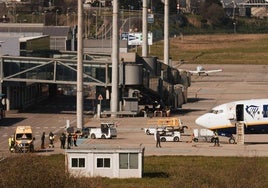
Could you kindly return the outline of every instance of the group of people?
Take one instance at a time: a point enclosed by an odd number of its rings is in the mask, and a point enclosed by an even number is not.
[[[66,142],[67,140],[67,149],[71,149],[69,148],[74,145],[75,146],[77,146],[77,139],[78,137],[76,133],[73,134],[67,133],[68,134],[62,133],[61,137],[60,135],[61,148],[64,149],[65,149]],[[55,136],[51,131],[49,134],[49,148],[54,148],[54,142]],[[45,133],[44,131],[41,137],[41,149],[45,149]]]
[[[67,149],[70,149],[72,145],[73,146],[77,146],[77,139],[78,137],[76,133],[72,134],[70,133],[64,134],[66,133],[62,133],[61,137],[60,135],[61,149],[65,149],[66,142],[67,140]]]
[[[54,142],[55,136],[51,131],[49,134],[49,148],[54,148]],[[45,132],[43,132],[41,138],[41,149],[45,149],[45,139],[46,135],[45,137]]]

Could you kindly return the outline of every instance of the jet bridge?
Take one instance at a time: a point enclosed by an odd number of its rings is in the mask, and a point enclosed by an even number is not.
[[[66,84],[76,84],[77,70],[76,71],[77,64],[77,60],[67,59],[59,59],[30,57],[18,57],[2,56],[2,65],[4,73],[1,79],[2,82],[20,82],[43,83]],[[108,80],[108,75],[103,75],[111,65],[111,62],[108,60],[83,60],[84,72],[84,85],[90,85],[105,86],[109,85]]]

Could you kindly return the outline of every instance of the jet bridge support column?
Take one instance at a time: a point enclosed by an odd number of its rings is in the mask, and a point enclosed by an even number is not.
[[[237,139],[236,137],[237,143],[237,144],[242,145],[244,145],[244,123],[242,122],[237,122],[236,125],[236,133]]]

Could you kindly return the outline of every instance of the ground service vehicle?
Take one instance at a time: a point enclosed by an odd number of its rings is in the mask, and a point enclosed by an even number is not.
[[[213,141],[214,137],[214,132],[210,130],[206,129],[194,129],[193,132],[193,140],[194,142],[198,142],[201,139],[207,142],[213,142],[214,140]]]
[[[93,139],[100,138],[104,139],[109,138],[117,137],[117,132],[116,127],[114,123],[101,123],[101,127],[99,128],[91,128],[90,131],[90,138]]]
[[[80,132],[80,137],[83,138],[88,138],[90,134],[90,129],[94,127],[85,127],[81,129],[83,130]],[[78,133],[77,131],[76,133]]]
[[[164,131],[165,127],[158,127],[156,128],[153,127],[149,128],[143,128],[146,134],[149,135],[154,135],[157,128],[159,131]]]
[[[14,148],[15,148],[15,152],[34,152],[34,140],[35,138],[33,136],[31,126],[18,126],[14,135],[14,139],[15,143]]]
[[[159,131],[163,131],[173,129],[173,131],[180,131],[178,132],[183,133],[185,128],[189,128],[186,126],[182,126],[182,123],[179,118],[159,118],[161,119],[157,119],[151,120],[151,119],[147,121],[147,125],[151,125],[152,127],[147,128],[143,128],[146,134],[149,135],[154,135],[157,128]]]
[[[163,142],[169,141],[174,142],[179,142],[179,141],[181,137],[180,132],[178,131],[164,131],[162,134],[160,131],[160,141]]]

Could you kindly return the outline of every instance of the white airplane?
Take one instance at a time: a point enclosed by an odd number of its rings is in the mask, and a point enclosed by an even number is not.
[[[213,73],[221,72],[223,70],[221,69],[210,70],[206,70],[202,67],[204,66],[200,66],[200,65],[196,67],[196,70],[189,70],[189,72],[193,75],[194,74],[198,74],[199,76],[204,74],[205,75],[209,76],[208,75],[208,74]]]
[[[244,123],[245,130],[245,134],[268,134],[268,99],[253,99],[251,100],[241,100],[223,104],[215,107],[209,112],[197,118],[195,122],[200,126],[209,129],[213,131],[217,131],[219,135],[224,136],[230,137],[229,143],[235,143],[235,139],[232,134],[236,134],[236,127],[235,123],[237,122]]]

